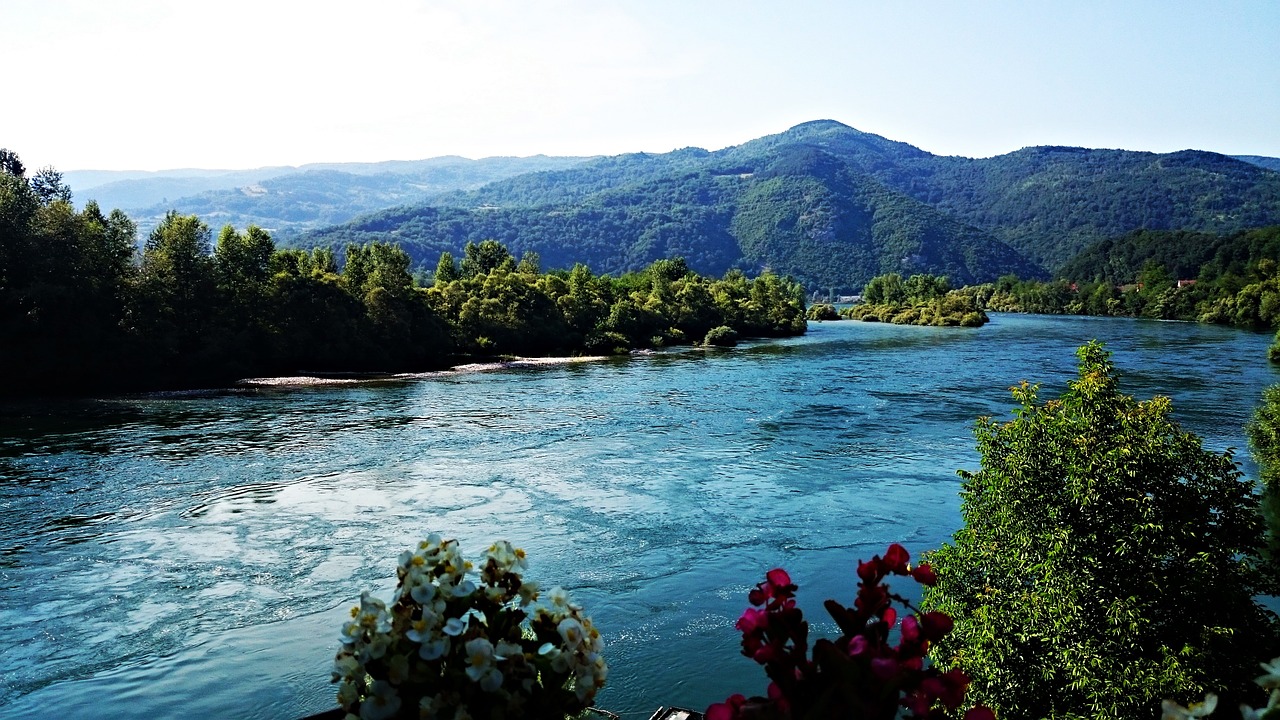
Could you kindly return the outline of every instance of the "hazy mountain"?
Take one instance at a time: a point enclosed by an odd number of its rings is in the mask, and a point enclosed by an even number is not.
[[[198,215],[216,229],[227,222],[240,228],[254,223],[282,237],[304,230],[346,221],[359,214],[407,202],[419,201],[441,192],[477,188],[495,180],[531,172],[569,167],[583,162],[584,158],[535,156],[525,158],[497,157],[475,160],[452,156],[415,161],[392,161],[376,163],[321,163],[292,167],[267,167],[249,170],[173,170],[154,173],[79,171],[64,174],[79,203],[95,199],[103,208],[124,208],[138,222],[143,235],[169,210]]]
[[[1236,159],[1268,169],[1275,171],[1280,171],[1280,158],[1251,155],[1238,155],[1232,157]]]

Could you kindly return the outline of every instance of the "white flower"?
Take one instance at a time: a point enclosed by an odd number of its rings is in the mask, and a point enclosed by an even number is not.
[[[383,720],[394,716],[400,708],[401,701],[394,687],[386,681],[377,680],[372,684],[370,696],[360,704],[360,720]]]
[[[583,629],[580,623],[576,620],[570,617],[565,619],[560,622],[557,629],[567,648],[572,650],[578,648],[582,643],[584,636]]]
[[[595,679],[590,671],[584,668],[580,670],[575,677],[574,687],[575,693],[580,701],[586,701],[588,697],[594,695],[596,688]]]
[[[462,619],[456,618],[449,618],[444,625],[443,632],[446,635],[455,637],[462,634],[466,629],[466,624]]]
[[[538,650],[540,656],[550,660],[551,664],[552,670],[558,673],[565,673],[569,668],[570,658],[568,654],[562,652],[558,647],[551,643],[545,643]]]
[[[481,688],[487,692],[494,692],[501,686],[503,678],[501,672],[494,667],[495,654],[493,645],[486,638],[475,638],[465,644],[468,665],[465,672],[472,681],[480,684]]]
[[[337,701],[342,708],[349,708],[359,701],[359,691],[357,686],[353,680],[349,678],[343,680],[339,686],[337,697]]]
[[[441,637],[436,639],[421,643],[419,650],[419,655],[422,659],[430,661],[438,659],[448,653],[450,646],[450,639],[447,637]]]
[[[422,643],[431,641],[438,636],[439,622],[439,618],[433,613],[424,612],[423,617],[412,622],[409,629],[405,632],[405,636],[413,642]]]
[[[560,611],[567,611],[569,602],[568,593],[561,587],[557,586],[550,591],[547,596],[551,603],[552,609]]]
[[[1266,674],[1257,678],[1256,683],[1266,689],[1275,690],[1280,690],[1280,657],[1276,657],[1268,663],[1260,663]]]
[[[518,644],[512,643],[505,641],[499,641],[495,648],[495,657],[499,660],[505,660],[519,658],[523,658],[523,648]]]
[[[378,634],[371,638],[365,647],[362,654],[367,659],[378,659],[384,656],[392,643],[394,639],[388,634]]]
[[[349,645],[357,643],[364,637],[365,633],[388,633],[391,629],[391,620],[388,614],[384,603],[366,591],[361,596],[361,605],[357,608],[352,608],[353,620],[343,625],[341,640],[344,644]]]
[[[1194,703],[1189,708],[1185,708],[1178,704],[1169,700],[1163,700],[1162,705],[1162,720],[1192,720],[1212,714],[1216,707],[1218,698],[1216,694],[1208,693],[1202,703]]]
[[[453,587],[452,594],[455,597],[464,597],[470,595],[476,591],[476,585],[470,580],[465,579]]]
[[[427,579],[426,581],[413,585],[409,591],[410,595],[414,601],[424,606],[424,607],[433,602],[437,594],[437,587]]]
[[[535,582],[529,582],[527,581],[522,583],[518,590],[520,601],[520,605],[524,606],[538,599],[538,584]]]
[[[363,672],[363,667],[353,655],[339,653],[334,662],[332,681],[336,682],[343,679],[353,679]]]

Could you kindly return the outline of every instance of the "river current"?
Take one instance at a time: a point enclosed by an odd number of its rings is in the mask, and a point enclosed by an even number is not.
[[[390,598],[397,554],[433,531],[458,539],[469,557],[501,537],[528,550],[531,580],[567,587],[604,633],[611,678],[596,703],[629,718],[646,718],[661,703],[701,708],[734,692],[761,694],[767,682],[760,668],[739,655],[734,622],[764,571],[781,565],[792,574],[816,636],[833,634],[820,603],[828,597],[852,600],[856,562],[900,541],[916,554],[945,542],[960,524],[957,469],[977,469],[972,427],[978,415],[1009,416],[1009,387],[1023,380],[1042,383],[1042,397],[1058,393],[1075,371],[1074,348],[1093,337],[1107,342],[1129,394],[1172,396],[1176,417],[1214,449],[1239,448],[1237,458],[1251,476],[1242,427],[1266,386],[1280,379],[1265,359],[1270,337],[1221,327],[1113,319],[997,315],[978,330],[901,327],[849,322],[813,323],[804,337],[709,351],[687,349],[595,362],[440,374],[411,380],[335,386],[243,389],[0,405],[0,713],[7,717],[175,717],[297,718],[335,706],[329,672],[345,611],[365,589]]]

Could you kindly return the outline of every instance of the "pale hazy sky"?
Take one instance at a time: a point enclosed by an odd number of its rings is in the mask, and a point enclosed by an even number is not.
[[[0,0],[0,45],[6,57],[0,115],[0,145],[18,152],[29,168],[51,164],[60,169],[246,168],[268,165],[425,158],[441,155],[586,155],[734,145],[808,120],[829,118],[940,154],[991,156],[1038,143],[1164,151],[1191,148],[1280,157],[1280,1],[1066,0],[1059,2],[648,0]]]

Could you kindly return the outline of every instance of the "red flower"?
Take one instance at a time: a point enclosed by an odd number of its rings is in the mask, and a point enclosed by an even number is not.
[[[937,584],[937,579],[936,575],[928,563],[922,563],[911,570],[910,574],[918,583],[928,586],[933,586]]]
[[[900,544],[894,543],[889,548],[883,561],[888,571],[900,575],[907,575],[907,566],[910,557],[908,552]]]
[[[924,637],[930,642],[934,642],[940,639],[949,633],[954,628],[954,622],[947,614],[936,611],[932,611],[924,614],[921,618],[922,629]]]

